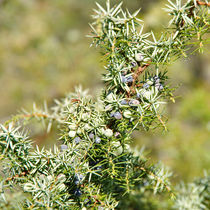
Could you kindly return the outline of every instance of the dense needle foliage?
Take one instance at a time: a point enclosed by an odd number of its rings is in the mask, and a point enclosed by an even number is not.
[[[99,97],[92,97],[80,87],[76,88],[75,93],[71,93],[61,100],[55,100],[56,105],[49,110],[45,106],[44,110],[34,107],[32,111],[19,114],[1,126],[0,134],[1,166],[1,187],[0,204],[1,208],[34,209],[79,209],[83,208],[108,209],[156,209],[160,208],[191,209],[207,209],[209,205],[209,180],[208,176],[193,183],[173,190],[168,179],[173,174],[159,163],[154,165],[148,162],[142,151],[135,150],[130,147],[132,133],[136,130],[162,129],[167,130],[165,119],[163,115],[164,104],[168,101],[174,102],[173,89],[167,82],[167,65],[172,61],[186,55],[192,47],[202,51],[209,23],[208,16],[209,3],[189,0],[183,4],[178,0],[174,3],[169,0],[165,10],[172,16],[168,26],[159,37],[152,32],[144,32],[143,21],[137,18],[139,10],[132,14],[121,9],[121,4],[111,7],[108,0],[105,8],[98,4],[93,17],[95,21],[91,24],[92,32],[90,36],[93,40],[92,45],[100,47],[102,52],[106,71],[103,76],[105,86]],[[55,144],[53,150],[34,148],[32,142],[27,136],[23,128],[33,118],[45,121],[50,129],[52,124],[56,124],[60,143],[58,148]],[[159,203],[157,198],[162,199]],[[189,193],[191,190],[194,194]]]

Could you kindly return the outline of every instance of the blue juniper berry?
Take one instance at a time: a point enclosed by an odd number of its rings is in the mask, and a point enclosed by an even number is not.
[[[136,96],[137,98],[141,98],[141,94],[139,93],[137,93]]]
[[[149,182],[146,180],[143,181],[143,186],[149,186]]]
[[[155,87],[157,87],[159,91],[163,90],[164,88],[162,84],[160,83],[156,84],[155,83]]]
[[[85,205],[90,205],[91,204],[91,200],[89,199],[85,199],[84,201]]]
[[[131,66],[133,67],[137,66],[137,64],[134,60],[132,63],[131,61]]]
[[[105,105],[105,110],[112,110],[112,108],[110,104],[106,106]]]
[[[110,117],[114,117],[114,114],[116,113],[112,112],[110,113]]]
[[[119,112],[115,112],[114,115],[115,119],[120,120],[122,117],[121,113]]]
[[[75,184],[78,185],[80,184],[80,181],[79,180],[75,180]]]
[[[121,76],[122,83],[126,83],[127,81],[126,77],[125,76]]]
[[[155,82],[155,84],[160,83],[160,79],[157,75],[153,77],[153,78]]]
[[[89,136],[90,139],[93,139],[94,138],[94,134],[92,133],[90,133]]]
[[[63,144],[60,146],[60,148],[62,152],[68,149],[68,146]]]
[[[77,145],[81,140],[80,137],[76,137],[74,140],[74,141]]]
[[[74,193],[77,197],[78,197],[82,195],[82,192],[78,189],[76,189]]]
[[[83,179],[84,179],[84,175],[80,174],[75,174],[75,180],[76,178],[75,183],[76,185],[80,184]]]
[[[151,86],[149,84],[145,83],[143,86],[143,88],[147,89]]]
[[[124,100],[120,101],[120,104],[123,105],[127,105],[127,103],[128,105],[127,100],[123,99]]]
[[[129,101],[129,105],[132,106],[138,105],[139,103],[139,101],[134,99],[133,99]]]
[[[116,137],[116,138],[120,136],[120,133],[118,132],[116,132],[114,136]]]
[[[128,83],[133,82],[133,77],[131,76],[129,76],[125,79],[128,80],[126,82]]]
[[[95,143],[99,144],[101,142],[101,138],[97,136],[95,140]]]

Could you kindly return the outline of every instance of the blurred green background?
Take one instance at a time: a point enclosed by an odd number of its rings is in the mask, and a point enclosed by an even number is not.
[[[66,93],[74,90],[74,86],[81,84],[85,88],[89,88],[91,93],[97,93],[103,85],[99,77],[103,71],[103,64],[98,50],[89,47],[91,40],[84,36],[90,32],[88,24],[91,20],[92,9],[96,7],[93,0],[0,0],[0,92],[1,96],[0,103],[0,122],[2,123],[22,108],[30,110],[34,101],[40,106],[46,100],[49,105],[53,105],[53,99],[64,97]],[[164,133],[160,131],[150,132],[138,132],[134,133],[135,144],[140,147],[144,145],[152,161],[161,160],[174,171],[173,181],[183,179],[190,182],[196,176],[202,176],[204,169],[210,170],[210,99],[209,95],[210,89],[210,75],[209,50],[207,46],[203,55],[192,55],[173,64],[168,67],[170,82],[175,86],[180,85],[174,94],[178,97],[175,104],[167,104],[167,111],[169,132]],[[158,34],[167,24],[169,18],[162,9],[167,0],[124,0],[124,6],[132,12],[142,7],[139,17],[145,20],[145,31],[153,30]],[[37,135],[35,139],[43,144],[39,138],[46,139],[41,135]],[[105,0],[98,0],[98,2],[104,4]],[[112,3],[118,3],[121,1],[112,1]]]

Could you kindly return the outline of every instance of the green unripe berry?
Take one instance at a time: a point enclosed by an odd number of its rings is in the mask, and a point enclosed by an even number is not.
[[[68,126],[70,130],[76,130],[77,127],[76,124],[71,124]]]
[[[123,115],[125,118],[131,118],[131,112],[128,110],[124,112]]]
[[[105,129],[104,131],[103,129],[103,134],[107,137],[111,137],[113,135],[113,131],[110,129]]]
[[[68,137],[74,138],[76,135],[76,131],[72,130],[70,131],[69,131],[68,135],[70,136]]]
[[[135,60],[139,62],[143,61],[144,57],[141,53],[136,53],[135,56]]]

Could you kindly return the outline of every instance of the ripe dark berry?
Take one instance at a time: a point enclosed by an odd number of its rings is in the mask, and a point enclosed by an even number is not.
[[[79,189],[76,189],[74,193],[75,195],[79,197],[80,195],[81,197],[82,193]]]
[[[118,112],[114,113],[114,115],[115,119],[119,120],[123,117],[122,116],[120,112]]]
[[[79,185],[80,181],[79,183],[79,180],[76,180],[75,183],[77,185]]]

